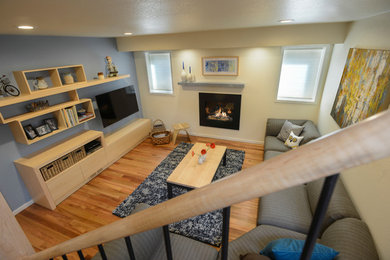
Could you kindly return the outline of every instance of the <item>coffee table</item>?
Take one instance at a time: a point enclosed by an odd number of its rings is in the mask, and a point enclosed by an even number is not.
[[[173,198],[172,187],[176,186],[184,188],[188,190],[199,188],[211,183],[221,161],[222,160],[224,167],[226,164],[226,151],[227,147],[225,146],[216,145],[214,149],[208,149],[205,161],[201,164],[198,163],[198,159],[202,149],[207,149],[206,143],[195,143],[194,145],[167,179],[168,199]],[[221,254],[222,252],[222,259],[227,259],[229,228],[230,207],[223,208],[223,220],[222,243]],[[164,228],[165,238],[169,240],[169,236],[167,235],[167,227]],[[196,154],[192,157],[192,151]]]

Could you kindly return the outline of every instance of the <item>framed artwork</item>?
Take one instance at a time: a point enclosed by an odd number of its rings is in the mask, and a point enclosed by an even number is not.
[[[56,130],[58,129],[57,120],[54,118],[48,118],[50,119],[46,119],[45,118],[44,123],[48,125],[52,131]]]
[[[388,109],[390,102],[390,50],[382,50],[364,49],[350,48],[343,73],[331,112],[331,115],[340,127],[343,128],[356,123],[379,112]]]
[[[220,76],[218,75],[225,76],[238,76],[239,62],[239,57],[237,56],[227,56],[225,57],[202,57],[202,74],[205,76]]]
[[[31,124],[30,124],[28,125],[27,125],[23,127],[26,134],[27,138],[31,140],[35,138],[36,136],[37,138],[37,134]]]
[[[43,124],[43,125],[36,127],[35,130],[39,136],[42,136],[48,134],[48,133],[52,132],[52,131],[49,126],[48,124]]]

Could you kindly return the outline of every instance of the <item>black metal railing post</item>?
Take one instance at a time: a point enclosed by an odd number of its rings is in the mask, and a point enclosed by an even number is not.
[[[326,213],[328,206],[336,184],[339,176],[339,174],[334,174],[334,175],[326,177],[324,182],[320,196],[317,205],[311,224],[305,243],[300,259],[301,260],[310,260],[315,244],[320,232],[322,223]]]
[[[107,257],[104,249],[102,244],[99,244],[98,247],[102,260],[107,260]]]
[[[126,243],[127,248],[130,259],[131,260],[136,260],[134,252],[132,245],[131,240],[129,236],[128,236],[124,238]]]

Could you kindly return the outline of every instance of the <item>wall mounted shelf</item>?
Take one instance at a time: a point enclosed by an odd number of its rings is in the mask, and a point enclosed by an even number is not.
[[[107,78],[100,80],[86,80],[86,77],[83,65],[71,65],[67,66],[19,71],[13,72],[19,88],[22,94],[17,97],[7,97],[0,99],[0,107],[7,106],[63,93],[68,93],[70,101],[59,104],[40,110],[6,118],[0,113],[0,123],[9,125],[16,141],[28,145],[34,143],[70,128],[86,122],[95,118],[94,110],[91,99],[80,99],[76,90],[118,80],[131,77],[128,75],[123,75],[115,77]],[[51,118],[56,118],[58,125],[58,129],[45,135],[32,139],[28,139],[24,130],[24,125],[29,124],[29,120],[46,115]],[[45,78],[49,86],[47,89],[35,90],[32,85],[33,79],[39,76]],[[60,76],[69,73],[75,78],[75,83],[65,84]],[[87,117],[79,118],[77,112],[78,108],[86,109]]]
[[[178,82],[178,85],[184,86],[206,87],[210,87],[208,86],[215,87],[221,87],[238,88],[244,88],[245,84],[243,83],[239,83],[221,82]]]

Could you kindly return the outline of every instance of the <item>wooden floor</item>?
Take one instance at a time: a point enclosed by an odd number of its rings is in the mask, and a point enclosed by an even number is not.
[[[20,213],[16,217],[36,251],[42,250],[102,226],[113,222],[119,219],[112,212],[154,169],[176,146],[172,144],[155,146],[147,139],[80,189],[65,200],[53,211],[34,204]],[[250,201],[234,205],[231,209],[230,232],[229,240],[233,240],[256,226],[258,198]],[[192,137],[192,142],[214,142],[218,145],[224,145],[232,149],[245,150],[245,157],[243,168],[250,167],[261,162],[263,157],[263,149],[262,145],[198,137]],[[84,255],[92,256],[97,252],[97,248],[83,249]],[[72,255],[68,255],[69,259],[79,259],[74,252]],[[185,137],[179,136],[176,142],[185,141]]]

